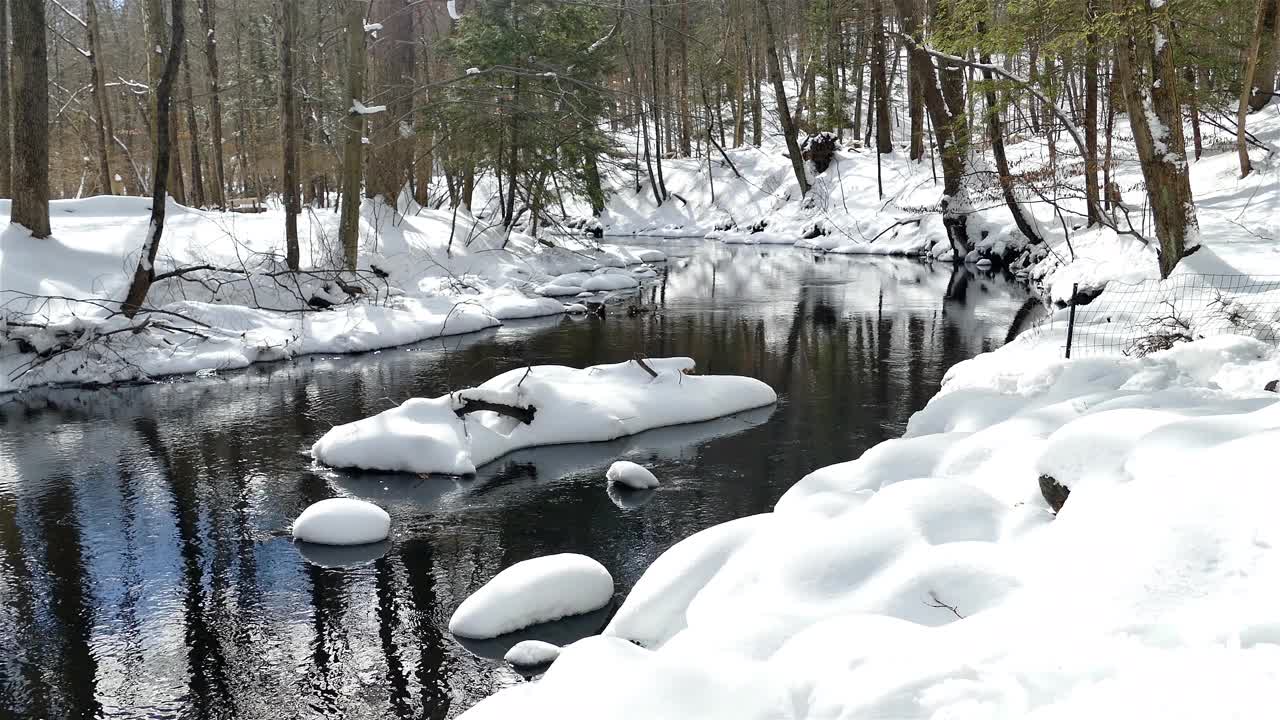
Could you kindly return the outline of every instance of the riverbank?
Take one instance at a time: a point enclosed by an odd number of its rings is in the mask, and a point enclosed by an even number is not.
[[[1079,321],[1098,333],[1123,334],[1112,350],[1066,360],[1068,310],[1002,347],[954,366],[902,436],[802,477],[769,512],[714,526],[670,547],[642,576],[603,634],[569,645],[541,680],[502,691],[465,714],[467,720],[510,717],[763,719],[990,717],[1270,717],[1280,673],[1280,612],[1271,601],[1280,586],[1274,446],[1280,438],[1280,400],[1272,389],[1279,378],[1274,290],[1258,282],[1240,292],[1245,277],[1280,273],[1277,165],[1268,158],[1255,159],[1255,173],[1241,181],[1225,139],[1212,137],[1192,176],[1205,248],[1183,261],[1170,283],[1156,283],[1155,248],[1109,230],[1086,230],[1033,207],[1046,234],[1046,254],[1014,267],[1056,303],[1104,291]],[[820,214],[782,203],[762,210],[758,241],[817,246],[794,233]],[[1183,315],[1181,292],[1191,280],[1205,284],[1224,326]],[[1119,128],[1117,179],[1139,224],[1138,167],[1127,154]],[[1275,106],[1250,119],[1250,129],[1268,146],[1280,139]],[[864,188],[870,177],[866,154],[841,155]],[[984,210],[981,222],[1007,229],[1007,209]],[[947,256],[921,241],[912,251]],[[1142,296],[1123,289],[1127,283],[1146,283]],[[902,206],[881,225],[902,220]],[[679,217],[662,232],[679,232]]]
[[[309,210],[299,218],[300,273],[288,272],[284,264],[283,211],[274,205],[259,214],[203,211],[171,204],[155,272],[161,277],[148,296],[147,310],[131,321],[118,313],[148,223],[149,198],[98,197],[52,203],[53,237],[35,241],[22,228],[10,226],[0,236],[0,393],[45,384],[102,384],[168,375],[215,371],[310,354],[362,352],[403,345],[430,338],[472,332],[510,320],[559,314],[575,299],[556,300],[568,277],[585,287],[571,288],[599,297],[596,291],[632,289],[655,274],[646,263],[666,260],[662,251],[593,243],[582,237],[558,236],[553,247],[516,231],[510,234],[466,213],[419,209],[400,215],[378,201],[363,202],[357,271],[340,273],[342,250],[337,241],[338,215],[330,210]],[[0,201],[0,214],[8,213],[7,201]]]
[[[1280,657],[1280,611],[1271,600],[1280,585],[1273,446],[1280,437],[1280,402],[1263,386],[1280,375],[1280,353],[1253,339],[1231,336],[1206,339],[1143,357],[1060,358],[1065,329],[1061,324],[952,367],[935,398],[913,416],[902,438],[881,443],[854,460],[812,472],[784,494],[773,511],[710,528],[673,546],[642,576],[604,634],[569,645],[542,680],[502,691],[466,714],[467,720],[511,717],[612,718],[1059,717],[1135,715],[1269,717]],[[1071,492],[1056,517],[1040,492],[1046,477]]]

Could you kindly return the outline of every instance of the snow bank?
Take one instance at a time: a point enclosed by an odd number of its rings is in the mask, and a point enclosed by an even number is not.
[[[560,652],[560,647],[550,643],[536,640],[527,640],[516,644],[505,654],[504,659],[510,664],[518,668],[534,667],[550,664],[556,660]]]
[[[388,537],[390,528],[390,517],[386,511],[371,503],[349,498],[331,498],[309,505],[292,524],[292,534],[295,540],[327,545],[357,545],[380,542]]]
[[[518,232],[508,233],[469,213],[416,208],[407,213],[369,199],[361,208],[357,273],[335,271],[341,257],[335,213],[313,213],[300,216],[301,275],[283,276],[283,210],[273,203],[261,214],[202,211],[170,203],[156,272],[210,265],[224,270],[196,270],[155,283],[147,300],[154,310],[132,321],[109,313],[123,298],[146,233],[150,197],[97,197],[51,203],[52,237],[36,241],[22,228],[8,227],[0,233],[0,392],[59,382],[98,384],[165,375],[234,368],[311,353],[361,352],[484,329],[509,320],[563,314],[564,305],[550,296],[583,292],[538,292],[558,276],[579,272],[590,289],[634,288],[650,275],[625,268],[666,260],[662,252],[593,243],[580,236],[556,237],[550,245]],[[37,353],[74,341],[71,350],[23,373]],[[141,333],[127,332],[142,323],[154,323]],[[47,328],[24,327],[18,323],[47,324]],[[8,212],[8,200],[0,200],[0,212]]]
[[[476,387],[433,399],[415,398],[375,416],[332,428],[312,446],[313,457],[329,466],[422,473],[470,474],[484,464],[513,451],[534,446],[611,440],[654,428],[703,421],[774,403],[777,395],[767,384],[747,377],[690,375],[695,363],[689,358],[648,359],[654,377],[635,361],[577,369],[559,366],[539,366],[510,370]],[[455,413],[470,401],[486,401],[535,411],[530,423],[485,410],[458,417]]]
[[[613,578],[601,564],[586,556],[567,553],[540,557],[520,562],[502,571],[462,603],[450,619],[449,630],[456,635],[478,639],[492,638],[540,623],[594,611],[607,605],[613,597]]]
[[[606,478],[609,483],[617,483],[636,490],[652,489],[658,486],[659,482],[652,472],[646,468],[630,461],[616,461],[607,469]]]
[[[1060,360],[1062,337],[1051,330],[955,366],[927,407],[912,418],[904,438],[880,444],[855,460],[815,471],[788,491],[772,512],[712,527],[673,546],[648,568],[601,636],[569,644],[541,682],[499,692],[464,715],[469,720],[524,715],[567,718],[861,718],[1161,716],[1269,718],[1280,673],[1280,608],[1272,600],[1280,589],[1279,485],[1274,482],[1275,443],[1280,440],[1280,398],[1262,387],[1280,375],[1280,352],[1249,337],[1216,337],[1146,356]],[[1039,475],[1052,474],[1070,488],[1070,497],[1055,518],[1040,495]]]

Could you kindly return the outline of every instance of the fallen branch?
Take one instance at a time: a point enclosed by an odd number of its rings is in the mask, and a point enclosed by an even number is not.
[[[658,373],[646,363],[643,357],[636,355],[632,359],[653,378],[658,377]]]
[[[945,603],[938,598],[936,592],[930,591],[929,595],[932,601],[924,604],[927,606],[940,609],[946,609],[953,613],[958,619],[964,619],[964,616],[959,612],[955,606]]]
[[[524,424],[531,424],[536,414],[536,408],[532,406],[526,407],[521,407],[481,400],[465,399],[460,407],[454,410],[455,414],[461,418],[470,413],[481,411],[488,411],[514,419]]]

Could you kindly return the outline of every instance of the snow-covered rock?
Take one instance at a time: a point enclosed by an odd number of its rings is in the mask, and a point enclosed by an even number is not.
[[[414,398],[375,416],[332,428],[312,446],[313,457],[329,466],[424,473],[470,474],[484,464],[513,451],[534,446],[611,440],[654,428],[703,421],[775,403],[777,394],[765,383],[747,377],[690,375],[695,363],[689,358],[658,358],[645,361],[657,376],[652,376],[635,361],[577,369],[559,366],[540,366],[512,369],[474,388],[432,399]],[[461,418],[456,414],[468,398],[535,410],[532,421],[527,423],[488,411],[472,412]]]
[[[551,643],[535,640],[527,640],[516,644],[505,654],[504,659],[513,666],[518,668],[535,667],[550,664],[556,660],[560,653],[560,647]]]
[[[316,502],[306,508],[292,524],[292,535],[295,540],[328,545],[358,545],[380,542],[388,537],[390,529],[390,516],[385,510],[369,502],[348,498],[331,498]]]
[[[566,553],[540,557],[520,562],[502,571],[463,602],[450,619],[449,630],[456,635],[476,639],[493,638],[533,625],[593,611],[603,607],[613,598],[613,577],[600,563],[583,555]]]
[[[636,490],[650,489],[658,486],[659,482],[655,475],[645,467],[630,461],[616,461],[607,469],[606,478],[610,483],[617,483]]]

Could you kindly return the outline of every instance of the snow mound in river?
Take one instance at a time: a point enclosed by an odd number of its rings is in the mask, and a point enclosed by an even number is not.
[[[433,399],[415,398],[372,417],[334,427],[313,445],[312,454],[319,461],[329,466],[422,473],[472,474],[476,468],[512,451],[539,445],[607,441],[659,427],[704,421],[775,403],[777,394],[764,382],[748,377],[690,375],[695,363],[689,357],[645,360],[653,375],[635,361],[577,369],[560,366],[537,366],[510,370],[478,386]],[[456,412],[481,401],[531,410],[533,417],[528,423],[486,409],[459,416]]]
[[[331,545],[358,545],[378,542],[386,539],[389,533],[390,517],[386,511],[371,503],[349,498],[331,498],[309,505],[293,523],[292,532],[294,539],[313,543]]]
[[[583,555],[567,553],[540,557],[520,562],[502,571],[462,603],[453,614],[449,624],[450,631],[458,636],[476,639],[493,638],[533,625],[593,611],[603,607],[612,599],[614,587],[612,576],[600,563]]]
[[[616,461],[607,469],[606,478],[610,483],[618,483],[637,490],[656,488],[660,484],[652,472],[642,466],[630,461]]]
[[[551,643],[535,640],[527,640],[516,644],[505,654],[504,660],[515,667],[532,667],[549,664],[555,661],[559,654],[560,647]]]

